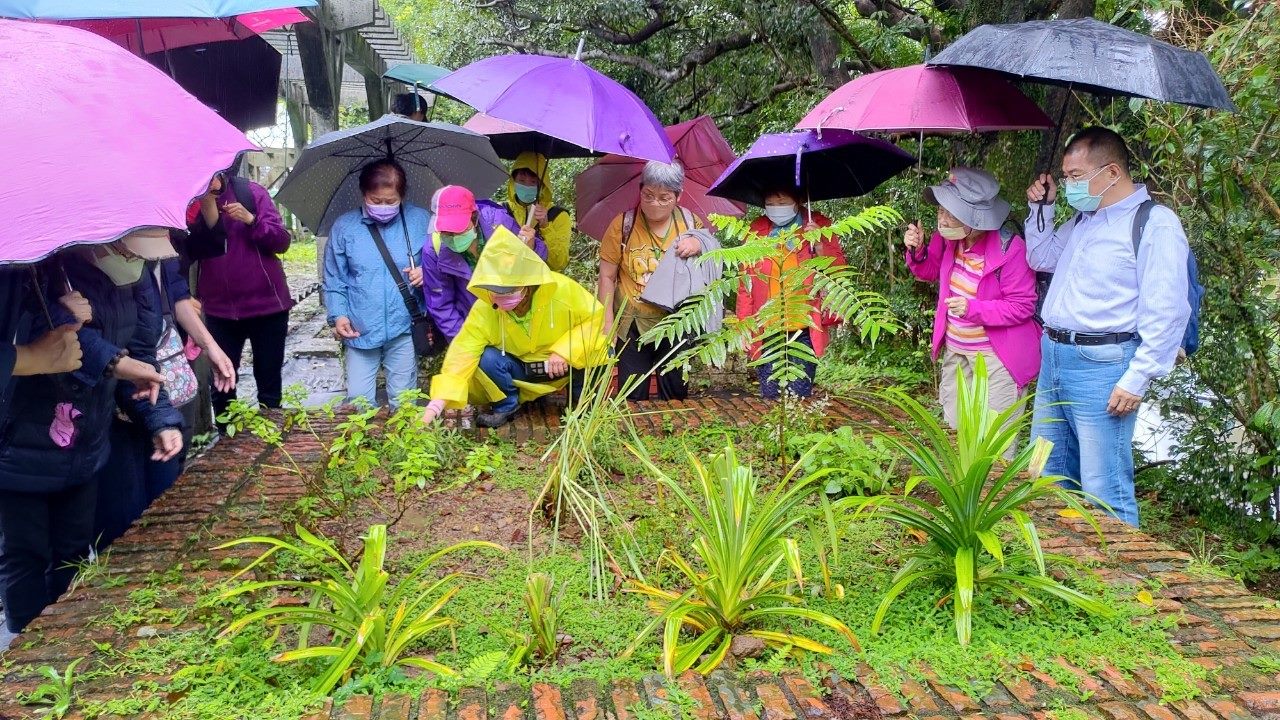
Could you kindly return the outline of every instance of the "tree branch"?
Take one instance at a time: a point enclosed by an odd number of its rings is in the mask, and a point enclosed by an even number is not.
[[[665,0],[650,0],[647,4],[653,16],[645,25],[634,31],[627,32],[616,30],[610,27],[590,23],[572,28],[574,32],[587,32],[600,39],[616,45],[638,45],[649,39],[659,32],[677,24],[679,19],[667,18]]]
[[[599,50],[586,51],[581,56],[582,60],[601,59],[636,68],[668,84],[673,84],[689,76],[697,66],[706,64],[725,54],[749,47],[760,38],[754,33],[740,33],[722,38],[712,43],[685,54],[671,67],[663,67],[645,58],[634,55],[615,53]],[[556,57],[573,57],[569,54],[545,49],[524,41],[492,38],[485,43],[525,53]]]
[[[790,79],[777,83],[764,93],[762,97],[750,99],[742,103],[731,111],[716,116],[716,120],[728,120],[752,113],[767,102],[781,94],[813,85],[812,79],[807,78],[801,79]]]

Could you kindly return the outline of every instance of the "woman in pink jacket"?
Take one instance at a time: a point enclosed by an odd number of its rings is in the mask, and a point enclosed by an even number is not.
[[[999,184],[989,172],[968,168],[955,168],[946,182],[926,189],[925,198],[937,207],[937,227],[926,247],[921,227],[911,224],[904,237],[908,267],[919,279],[939,284],[932,345],[934,359],[942,356],[939,396],[946,423],[956,428],[957,369],[971,380],[976,356],[985,355],[989,381],[989,405],[998,412],[1011,406],[1036,376],[1040,366],[1040,327],[1033,318],[1036,304],[1035,276],[1026,260],[1024,239],[1001,228],[1010,213],[1010,204],[998,197]]]

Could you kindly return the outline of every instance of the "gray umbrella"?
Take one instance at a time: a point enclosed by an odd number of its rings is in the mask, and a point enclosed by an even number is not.
[[[977,67],[997,71],[1028,81],[1062,85],[1100,94],[1133,96],[1205,108],[1236,109],[1209,61],[1203,54],[1175,46],[1092,18],[1036,21],[999,25],[983,25],[961,37],[931,60],[929,65]]]
[[[327,234],[335,220],[344,213],[362,206],[363,200],[358,187],[358,179],[363,166],[391,156],[405,169],[407,180],[406,201],[426,207],[435,191],[446,185],[461,185],[473,191],[477,197],[488,197],[508,178],[507,171],[495,153],[487,137],[452,124],[437,122],[417,122],[396,116],[385,116],[368,124],[323,135],[308,145],[279,191],[276,199],[291,210],[305,225],[321,236]]]

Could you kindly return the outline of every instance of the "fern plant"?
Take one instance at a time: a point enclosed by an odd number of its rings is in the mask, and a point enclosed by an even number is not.
[[[1052,445],[1042,437],[1022,449],[1001,469],[997,463],[1020,435],[1031,427],[1030,394],[1021,398],[1000,414],[989,408],[985,357],[978,355],[971,383],[957,370],[958,429],[953,438],[931,411],[897,387],[859,397],[864,407],[880,416],[892,430],[876,432],[908,458],[915,469],[902,494],[845,498],[834,505],[877,513],[928,540],[905,554],[906,560],[894,577],[874,617],[871,632],[878,632],[893,601],[912,584],[935,581],[946,587],[954,609],[956,635],[961,646],[970,642],[975,596],[982,590],[1022,601],[1033,608],[1042,605],[1036,594],[1053,596],[1092,614],[1109,615],[1112,611],[1100,601],[1050,578],[1046,572],[1046,556],[1027,508],[1034,500],[1057,499],[1080,514],[1100,533],[1099,525],[1081,501],[1087,496],[1061,487],[1057,476],[1041,476]],[[1016,526],[1026,550],[1006,553],[998,528],[1007,521]],[[912,494],[922,484],[938,495],[936,503]]]
[[[861,341],[873,343],[899,329],[886,298],[866,288],[857,270],[849,265],[834,265],[834,258],[817,254],[816,249],[825,240],[865,235],[901,222],[901,214],[889,207],[875,206],[822,228],[790,228],[775,236],[757,234],[746,220],[716,215],[714,220],[725,247],[704,254],[700,262],[722,264],[723,276],[709,285],[705,292],[676,309],[642,337],[642,342],[677,342],[693,335],[699,339],[668,360],[669,367],[686,367],[696,360],[706,364],[722,365],[731,353],[742,352],[755,343],[761,344],[758,355],[748,364],[753,367],[771,366],[769,380],[779,384],[783,406],[776,429],[780,452],[785,463],[787,387],[805,376],[805,365],[818,363],[814,349],[800,340],[801,329],[818,330],[812,303],[816,300],[823,315],[837,319],[855,328]],[[757,267],[767,260],[775,269],[784,267],[792,247],[802,246],[815,250],[811,259],[778,272],[779,291],[751,317],[726,324],[717,332],[706,332],[707,319],[744,285],[749,290],[753,283],[771,281],[756,274]]]
[[[316,691],[327,694],[362,668],[383,669],[406,665],[450,676],[457,671],[428,659],[406,655],[420,640],[435,631],[456,625],[456,621],[440,612],[457,591],[461,573],[453,572],[427,583],[427,574],[435,562],[446,555],[465,549],[483,547],[505,550],[496,544],[480,541],[458,543],[433,553],[392,586],[384,566],[387,546],[386,525],[372,525],[365,536],[363,553],[358,567],[352,567],[330,541],[314,535],[299,525],[296,529],[298,542],[263,536],[246,537],[223,544],[218,549],[247,545],[267,545],[267,550],[233,577],[240,577],[282,551],[297,555],[320,576],[315,579],[280,579],[245,583],[222,593],[223,600],[268,589],[308,598],[303,604],[274,603],[231,622],[221,633],[229,636],[259,621],[271,626],[297,626],[297,648],[274,657],[277,663],[322,658],[331,662],[315,683]],[[328,645],[310,646],[312,628],[323,628]]]

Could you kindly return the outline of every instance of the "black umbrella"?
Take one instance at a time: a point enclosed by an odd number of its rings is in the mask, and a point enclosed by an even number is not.
[[[983,25],[961,37],[931,60],[929,65],[977,67],[1000,72],[1028,81],[1060,85],[1100,94],[1132,96],[1204,108],[1237,109],[1207,58],[1201,53],[1185,49],[1091,18],[1037,21],[1000,25]]]
[[[271,126],[276,123],[281,63],[281,55],[263,38],[255,36],[250,38],[188,46],[147,55],[147,60],[171,75],[176,82],[238,129],[247,130]]]

